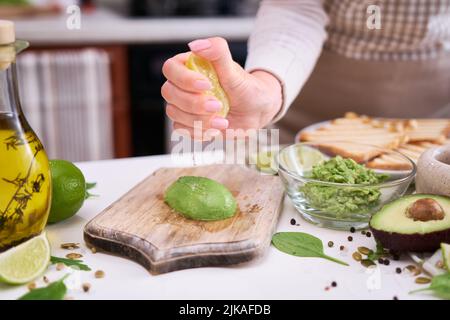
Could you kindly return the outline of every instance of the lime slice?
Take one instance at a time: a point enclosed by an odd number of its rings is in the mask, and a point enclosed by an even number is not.
[[[298,173],[302,174],[306,171],[312,170],[313,166],[321,163],[329,158],[318,150],[308,146],[299,146],[295,148],[289,148],[287,152],[282,152],[279,156],[283,158],[279,160],[288,169]]]
[[[10,284],[23,284],[31,281],[41,275],[46,270],[50,260],[50,246],[45,233],[42,234],[31,239],[0,254],[0,281]]]
[[[262,151],[257,154],[256,162],[256,166],[259,171],[266,173],[273,174],[277,172],[277,170],[273,168],[275,154],[276,153],[269,150],[267,151]]]
[[[218,113],[220,116],[225,117],[227,116],[230,107],[228,98],[225,92],[221,86],[216,72],[212,64],[208,61],[192,53],[190,54],[186,63],[186,67],[191,70],[200,73],[204,75],[208,78],[211,83],[212,87],[211,89],[205,92],[205,94],[215,97],[222,105],[222,109]]]
[[[328,159],[328,157],[318,150],[307,146],[303,146],[298,149],[298,159],[300,163],[302,166],[303,170],[311,170],[313,166],[314,166]]]
[[[450,272],[450,244],[442,243],[441,242],[442,255],[445,267],[447,270],[448,271]]]

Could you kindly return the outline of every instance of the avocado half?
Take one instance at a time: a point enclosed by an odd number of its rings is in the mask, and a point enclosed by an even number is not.
[[[380,242],[384,248],[397,252],[403,252],[407,251],[418,252],[428,252],[438,250],[441,243],[450,243],[450,198],[442,196],[421,194],[416,194],[403,197],[386,205],[378,212],[372,216],[370,223],[370,227],[376,240]],[[431,216],[427,219],[420,217],[420,212],[417,218],[411,215],[410,209],[414,206],[417,208],[423,208],[422,203],[435,205],[430,209],[436,211],[436,206],[438,209],[438,218]]]
[[[210,221],[226,219],[232,217],[237,211],[237,202],[229,190],[223,185],[211,179],[205,177],[191,176],[183,176],[170,185],[166,191],[164,200],[170,207],[187,218],[195,220],[199,220]]]

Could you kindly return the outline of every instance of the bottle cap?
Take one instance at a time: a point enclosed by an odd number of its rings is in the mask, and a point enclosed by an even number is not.
[[[14,43],[15,41],[15,35],[14,24],[12,21],[4,20],[0,20],[0,45],[4,45]]]

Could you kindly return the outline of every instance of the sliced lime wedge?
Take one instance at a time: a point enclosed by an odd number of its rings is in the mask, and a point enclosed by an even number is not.
[[[442,243],[441,244],[441,248],[444,265],[447,271],[450,272],[450,244]]]
[[[50,246],[45,233],[42,234],[31,239],[0,254],[0,281],[10,284],[23,284],[31,281],[39,276],[47,269],[50,259]]]
[[[287,152],[282,152],[280,155],[280,161],[286,168],[299,174],[312,170],[313,166],[319,164],[328,159],[328,157],[318,150],[314,148],[307,146],[303,145],[295,148],[289,148]]]
[[[323,154],[323,153],[316,149],[308,146],[302,146],[302,147],[298,149],[298,158],[303,168],[303,170],[311,170],[313,166],[314,166],[326,160],[328,157]]]
[[[222,116],[222,117],[226,117],[228,113],[230,108],[230,104],[227,96],[221,85],[217,74],[213,66],[210,62],[199,56],[195,54],[191,53],[186,62],[186,66],[191,70],[202,74],[206,76],[209,80],[211,82],[212,88],[205,93],[214,97],[221,102],[222,108],[218,114]]]

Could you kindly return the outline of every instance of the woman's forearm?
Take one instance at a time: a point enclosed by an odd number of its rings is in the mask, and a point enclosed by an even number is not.
[[[262,2],[257,17],[255,27],[249,40],[249,53],[246,64],[246,69],[251,72],[255,70],[263,70],[271,73],[279,80],[283,88],[283,101],[281,109],[274,119],[275,122],[281,117],[295,98],[310,75],[319,56],[326,37],[325,27],[328,20],[321,0],[267,0]]]

